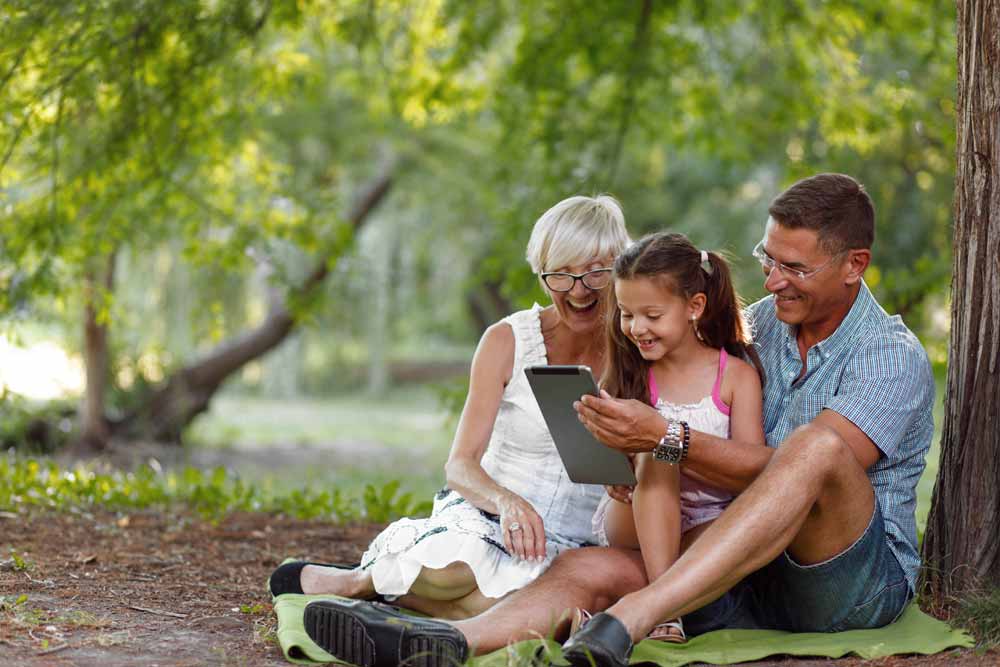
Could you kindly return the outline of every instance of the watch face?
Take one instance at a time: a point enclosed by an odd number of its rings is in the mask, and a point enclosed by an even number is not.
[[[676,464],[680,462],[683,451],[681,447],[675,447],[667,445],[658,445],[654,451],[654,458],[669,464]]]

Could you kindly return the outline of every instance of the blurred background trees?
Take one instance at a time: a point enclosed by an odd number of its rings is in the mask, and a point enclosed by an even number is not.
[[[954,5],[946,2],[658,2],[399,2],[298,0],[12,1],[0,11],[0,323],[10,340],[54,339],[84,363],[86,383],[70,430],[62,407],[57,419],[84,451],[104,448],[111,438],[178,440],[219,389],[282,398],[383,391],[404,381],[460,375],[481,329],[502,315],[544,297],[522,257],[532,223],[548,206],[569,194],[611,192],[622,200],[633,236],[668,227],[687,233],[699,246],[730,251],[743,293],[749,300],[764,294],[749,250],[761,236],[768,201],[792,180],[819,171],[846,171],[866,183],[878,206],[877,239],[869,282],[887,310],[901,312],[943,366],[945,356],[954,134]]]

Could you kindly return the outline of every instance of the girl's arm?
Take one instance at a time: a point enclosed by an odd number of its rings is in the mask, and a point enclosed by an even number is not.
[[[514,336],[511,327],[505,323],[496,323],[486,330],[480,342],[472,363],[469,390],[445,469],[448,487],[455,490],[476,507],[500,516],[505,544],[510,552],[521,558],[542,558],[545,554],[544,528],[541,518],[530,504],[518,495],[499,485],[482,469],[481,460],[489,443],[504,390],[511,377],[514,360]],[[513,533],[507,529],[516,520],[523,529]]]
[[[741,492],[755,479],[770,459],[773,450],[766,446],[763,425],[762,390],[758,374],[753,367],[742,360],[730,356],[730,365],[723,382],[723,394],[729,397],[731,438],[728,440],[692,430],[688,457],[683,465],[685,474],[708,484],[736,493]]]

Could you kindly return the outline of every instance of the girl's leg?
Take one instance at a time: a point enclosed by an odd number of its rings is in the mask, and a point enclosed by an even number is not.
[[[611,500],[607,507],[604,527],[609,542],[609,546],[636,550],[640,548],[639,540],[636,530],[636,524],[633,513],[633,506],[616,500]]]
[[[636,468],[638,483],[633,493],[632,511],[641,552],[649,581],[653,581],[666,571],[679,556],[681,535],[680,488],[679,468],[655,460],[651,454],[642,454],[636,457]]]
[[[636,458],[636,470],[638,483],[633,494],[633,511],[637,535],[648,580],[653,582],[670,567],[679,556],[681,545],[680,479],[678,466],[671,466],[655,460],[651,454],[643,454]],[[652,639],[676,643],[682,642],[686,639],[680,619],[667,619],[654,627],[648,636]]]

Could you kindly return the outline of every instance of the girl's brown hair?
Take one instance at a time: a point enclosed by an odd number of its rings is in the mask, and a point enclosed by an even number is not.
[[[714,252],[707,252],[707,263],[703,265],[701,253],[683,234],[663,232],[644,237],[627,247],[618,257],[614,266],[614,280],[629,280],[642,277],[658,279],[665,288],[687,299],[699,293],[705,293],[706,305],[697,325],[704,343],[712,348],[725,349],[729,354],[748,359],[756,368],[763,384],[764,378],[762,365],[751,341],[748,328],[742,316],[742,303],[734,289],[728,264],[722,256]],[[621,312],[615,293],[610,290],[607,327],[609,362],[601,384],[611,395],[620,398],[632,398],[651,404],[648,382],[649,363],[643,359],[634,343],[625,336],[620,327]]]

